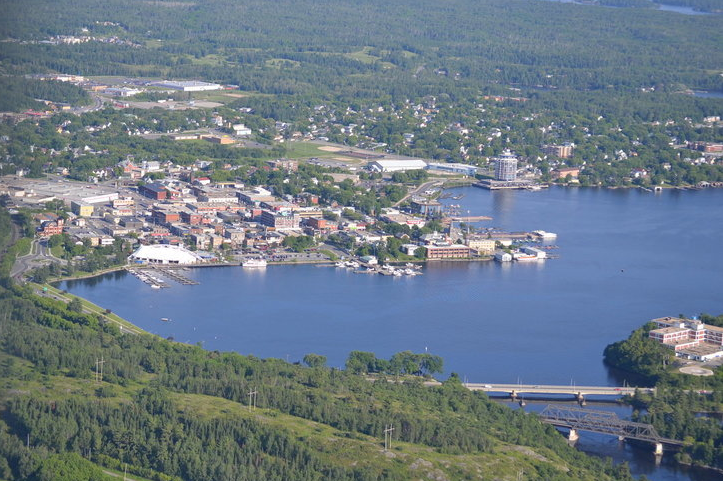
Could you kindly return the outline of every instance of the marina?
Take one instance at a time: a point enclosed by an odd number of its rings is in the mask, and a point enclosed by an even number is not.
[[[170,287],[167,283],[160,278],[144,269],[128,268],[126,271],[152,288],[155,289],[167,288]]]

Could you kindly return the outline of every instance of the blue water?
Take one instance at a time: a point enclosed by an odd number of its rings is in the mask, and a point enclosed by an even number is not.
[[[653,194],[632,190],[578,189],[553,188],[542,192],[492,192],[466,187],[452,192],[467,194],[458,202],[465,211],[494,218],[483,225],[512,230],[542,229],[558,233],[559,259],[516,264],[439,262],[427,265],[422,276],[403,278],[355,274],[328,266],[271,266],[262,271],[232,267],[187,270],[187,275],[200,282],[199,286],[183,286],[173,283],[170,289],[153,290],[130,275],[118,273],[88,281],[67,282],[62,287],[110,309],[147,330],[183,342],[202,342],[204,347],[297,361],[310,351],[328,356],[330,366],[342,366],[350,350],[369,350],[384,358],[403,350],[426,351],[443,356],[447,373],[454,371],[475,382],[508,382],[602,384],[613,382],[600,357],[606,344],[621,339],[651,318],[668,315],[708,313],[723,314],[723,256],[720,251],[723,228],[723,190]]]
[[[183,342],[201,342],[205,348],[297,361],[310,352],[326,355],[331,366],[342,366],[350,350],[367,350],[386,358],[399,351],[431,352],[445,358],[445,376],[453,371],[472,382],[619,384],[625,376],[612,374],[601,362],[605,345],[623,338],[651,318],[677,314],[723,313],[723,190],[671,191],[656,194],[633,190],[554,188],[538,192],[495,192],[469,187],[451,190],[453,195],[465,194],[461,200],[448,200],[473,215],[490,215],[494,220],[478,225],[509,230],[544,230],[557,233],[558,258],[536,263],[499,264],[492,262],[465,263],[441,262],[427,265],[422,276],[402,278],[357,274],[327,266],[271,266],[264,270],[245,270],[239,267],[190,269],[185,274],[201,283],[195,287],[171,283],[170,289],[154,290],[128,274],[116,273],[93,279],[64,283],[61,287],[110,309],[151,332]],[[642,454],[634,471],[657,481],[717,479],[671,467],[651,468],[647,454]],[[582,441],[582,449],[624,461],[636,456],[627,448],[620,448],[614,438],[598,442]]]

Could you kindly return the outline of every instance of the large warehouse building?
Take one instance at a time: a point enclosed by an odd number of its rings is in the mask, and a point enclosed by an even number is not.
[[[377,160],[368,164],[369,170],[376,172],[394,172],[425,169],[427,167],[427,163],[420,159],[401,159],[397,160]]]
[[[138,249],[128,258],[130,262],[140,264],[194,264],[203,262],[203,259],[195,253],[185,248],[180,246],[160,244],[143,246]]]
[[[177,81],[163,80],[165,81],[153,82],[149,84],[156,87],[167,88],[188,92],[201,91],[218,90],[224,88],[219,84],[197,81]]]

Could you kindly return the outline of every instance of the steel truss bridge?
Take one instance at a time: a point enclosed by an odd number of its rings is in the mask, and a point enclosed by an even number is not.
[[[549,405],[540,413],[541,421],[559,427],[570,429],[571,434],[579,430],[606,434],[616,436],[620,439],[632,439],[656,444],[656,452],[664,446],[675,448],[685,445],[681,441],[665,438],[659,435],[652,425],[634,422],[621,419],[613,412],[593,410],[567,406],[555,405]]]

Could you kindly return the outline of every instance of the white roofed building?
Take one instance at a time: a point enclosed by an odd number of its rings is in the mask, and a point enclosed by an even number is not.
[[[142,246],[129,256],[129,262],[140,264],[194,264],[204,262],[202,257],[184,247],[180,246],[161,244],[150,245]]]
[[[427,167],[427,163],[420,159],[401,159],[397,160],[379,160],[369,163],[368,168],[374,172],[393,172],[424,169]]]

